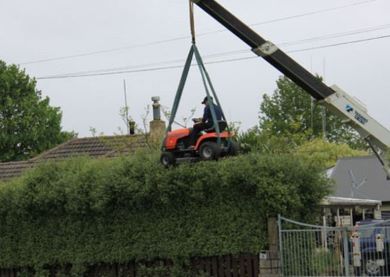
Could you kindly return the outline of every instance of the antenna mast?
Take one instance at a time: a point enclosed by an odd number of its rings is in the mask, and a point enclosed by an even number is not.
[[[127,96],[127,92],[126,81],[124,78],[123,83],[124,93],[125,109],[125,121],[127,130],[127,134],[130,134],[129,117],[128,114],[128,109]]]

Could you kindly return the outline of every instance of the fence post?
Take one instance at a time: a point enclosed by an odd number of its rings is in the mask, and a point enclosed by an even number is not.
[[[267,220],[268,242],[269,247],[264,256],[260,255],[259,260],[260,258],[259,267],[259,276],[268,276],[266,277],[275,276],[279,276],[280,269],[279,246],[279,239],[278,222],[276,217],[269,217]]]
[[[350,276],[349,271],[349,254],[348,237],[347,233],[348,229],[347,228],[343,228],[342,232],[343,234],[343,247],[344,251],[343,252],[344,262],[345,276]]]
[[[279,236],[277,219],[274,217],[269,217],[268,220],[267,225],[268,223],[268,232],[269,250],[271,254],[272,252],[274,256],[271,258],[278,258],[278,251],[279,241],[278,234]]]
[[[281,216],[282,215],[278,214],[278,220],[277,225],[278,223],[278,228],[279,246],[279,258],[280,256],[279,265],[279,272],[282,277],[284,273],[283,270],[283,254],[282,236],[282,221]]]

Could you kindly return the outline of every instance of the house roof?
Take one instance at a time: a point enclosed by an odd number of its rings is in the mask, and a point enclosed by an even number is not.
[[[334,180],[335,184],[335,190],[332,196],[366,199],[373,199],[383,201],[390,201],[390,183],[382,166],[375,156],[368,156],[364,157],[359,157],[343,158],[338,160],[334,168],[329,172],[330,178]]]
[[[43,153],[32,159],[24,161],[0,163],[0,180],[5,180],[19,176],[28,169],[32,168],[38,164],[43,162],[56,160],[64,160],[68,158],[77,156],[104,157],[113,157],[133,152],[137,149],[145,147],[147,143],[144,135],[137,135],[129,136],[106,136],[82,138],[76,138],[59,145],[56,147]]]

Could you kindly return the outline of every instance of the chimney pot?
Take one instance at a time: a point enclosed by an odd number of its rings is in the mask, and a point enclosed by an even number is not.
[[[135,123],[134,121],[130,121],[128,122],[129,126],[129,131],[130,135],[134,135],[135,133]]]
[[[159,102],[161,97],[155,96],[150,99],[153,101],[152,108],[153,106],[153,119],[150,123],[150,133],[151,139],[156,141],[160,141],[163,136],[165,132],[165,122],[161,120],[161,106]]]
[[[158,96],[154,96],[150,99],[153,101],[152,108],[153,106],[153,120],[160,120],[161,118],[161,113],[160,108],[161,106],[159,102],[160,101],[160,97]]]

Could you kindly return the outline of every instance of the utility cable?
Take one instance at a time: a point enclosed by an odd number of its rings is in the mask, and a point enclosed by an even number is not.
[[[384,35],[382,36],[375,37],[369,38],[356,40],[352,41],[337,43],[321,46],[305,48],[303,49],[298,49],[289,51],[289,53],[294,53],[307,51],[312,50],[327,48],[341,46],[341,45],[345,45],[359,43],[364,42],[381,39],[388,38],[390,38],[390,35]]]
[[[303,44],[313,42],[317,42],[331,39],[351,36],[359,34],[388,29],[390,28],[390,24],[384,24],[386,25],[382,25],[365,28],[359,29],[343,32],[314,37],[299,40],[287,42],[275,43],[279,46],[286,47],[295,45],[299,44]],[[240,50],[236,50],[230,51],[214,54],[207,55],[206,57],[210,58],[213,57],[217,57],[235,54],[246,53],[248,49],[244,49]]]
[[[366,1],[362,1],[354,3],[336,7],[318,10],[299,14],[290,16],[282,17],[274,19],[264,21],[250,24],[248,26],[252,27],[257,26],[269,24],[279,22],[285,21],[298,18],[315,15],[343,9],[350,7],[355,6],[376,2],[378,0],[364,0]],[[221,29],[200,34],[198,35],[201,36],[209,35],[228,31],[226,29],[225,27],[225,29]]]
[[[140,44],[136,44],[129,46],[100,50],[78,54],[63,56],[43,59],[35,60],[19,63],[17,64],[21,65],[25,65],[42,63],[56,61],[60,60],[64,60],[89,56],[114,52],[144,47],[151,46],[177,41],[185,39],[188,39],[188,36],[180,36],[182,37],[177,37],[175,38],[157,41],[146,43]]]
[[[299,44],[304,43],[319,41],[335,38],[344,37],[367,32],[381,30],[390,28],[390,24],[385,24],[387,25],[382,25],[361,29],[354,30],[345,32],[332,34],[328,34],[323,36],[311,38],[289,42],[277,43],[278,46],[286,47]],[[91,70],[75,72],[70,73],[73,75],[80,74],[84,75],[85,74],[105,72],[116,71],[120,71],[124,70],[142,68],[156,66],[160,66],[184,62],[182,59],[175,59],[177,60],[163,61],[154,63],[137,65],[126,66],[109,68],[95,70]],[[249,51],[245,48],[245,49],[229,51],[219,53],[211,54],[204,56],[207,58],[215,58],[234,55],[237,54],[244,54]],[[65,73],[61,75],[66,75]]]
[[[101,76],[108,75],[112,75],[128,73],[133,73],[146,72],[166,70],[180,68],[182,68],[182,65],[174,65],[170,66],[166,66],[150,68],[127,70],[108,72],[95,73],[77,74],[68,73],[70,74],[63,74],[44,76],[35,78],[38,80],[57,79],[85,77]],[[390,35],[384,35],[380,36],[357,40],[344,42],[325,45],[320,46],[316,47],[311,47],[302,49],[298,49],[286,51],[288,53],[292,53],[301,52],[320,49],[339,46],[365,42],[387,38],[390,38]],[[218,64],[223,63],[240,61],[254,59],[259,57],[256,56],[245,57],[237,58],[206,62],[203,64]]]
[[[328,35],[314,37],[300,40],[288,42],[277,43],[278,46],[286,47],[299,44],[319,41],[336,38],[344,37],[358,34],[387,29],[390,28],[390,24],[376,26],[360,29],[344,32],[332,34],[326,34]],[[143,68],[147,67],[156,66],[160,66],[182,62],[182,59],[177,59],[175,60],[165,61],[154,63],[147,64],[126,66],[109,68],[96,70],[91,70],[75,72],[71,73],[72,75],[79,74],[99,73],[102,72],[117,71],[129,69]],[[214,58],[233,55],[247,53],[248,51],[246,48],[241,50],[236,50],[206,55],[205,58]]]
[[[185,36],[180,36],[169,39],[156,41],[145,43],[115,48],[94,51],[71,55],[67,55],[56,57],[34,60],[19,63],[17,64],[24,65],[35,64],[55,61],[62,60],[85,57],[90,56],[109,53],[143,47],[158,45],[166,43],[187,39],[190,37],[187,35]],[[328,12],[343,9],[350,7],[355,6],[366,4],[377,1],[379,0],[366,0],[346,5],[330,8],[313,11],[294,15],[290,16],[282,17],[261,22],[248,25],[250,26],[256,26],[289,20]],[[226,29],[221,29],[219,30],[201,33],[198,34],[198,36],[205,36],[217,33],[226,32]]]
[[[343,37],[350,36],[358,34],[367,33],[382,30],[388,29],[390,28],[390,24],[385,24],[383,25],[379,25],[365,28],[357,29],[349,31],[342,32],[324,35],[322,36],[313,37],[305,39],[298,40],[290,42],[283,42],[277,45],[285,46],[289,46],[295,44],[305,43],[319,41],[330,39]]]

